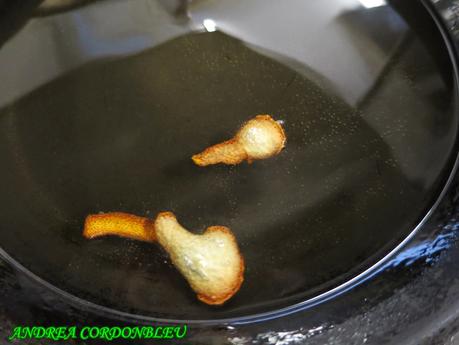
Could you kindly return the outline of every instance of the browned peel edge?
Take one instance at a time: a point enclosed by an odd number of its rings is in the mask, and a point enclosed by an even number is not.
[[[160,217],[168,218],[171,218],[175,220],[177,220],[177,219],[174,213],[169,211],[163,211],[159,212],[154,221],[155,225],[157,221]]]
[[[212,145],[208,147],[201,152],[192,156],[192,159],[195,164],[201,167],[211,165],[222,163],[229,165],[236,165],[249,158],[243,147],[238,142],[237,138],[233,138],[223,142]],[[230,156],[221,156],[225,158],[216,162],[210,162],[206,157],[210,156],[220,149],[229,146],[234,146],[234,154]],[[238,152],[236,149],[238,146],[240,149]]]
[[[197,298],[201,301],[207,304],[212,305],[221,305],[235,295],[239,290],[244,280],[245,265],[243,257],[239,253],[240,261],[240,268],[238,278],[235,285],[231,289],[230,291],[220,296],[214,297],[202,294],[197,294]]]

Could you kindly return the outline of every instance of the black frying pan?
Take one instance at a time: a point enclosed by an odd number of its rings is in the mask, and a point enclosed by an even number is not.
[[[356,45],[349,50],[360,55],[373,49],[386,59],[383,64],[369,57],[367,69],[380,69],[363,94],[351,102],[335,81],[302,63],[244,42],[225,32],[193,32],[136,52],[119,51],[109,57],[96,55],[84,63],[76,65],[0,106],[0,244],[8,258],[55,287],[78,298],[112,310],[156,318],[185,320],[239,318],[286,308],[333,289],[373,265],[411,233],[434,203],[451,171],[457,132],[457,123],[451,66],[437,64],[447,58],[447,50],[430,50],[392,6],[347,10],[334,19]],[[81,235],[84,218],[90,213],[120,211],[151,217],[164,210],[173,211],[187,228],[199,231],[216,223],[230,227],[235,233],[246,261],[245,281],[239,293],[222,307],[210,307],[198,302],[186,282],[171,265],[167,256],[158,246],[113,237],[87,241]],[[283,121],[288,139],[286,149],[276,158],[233,167],[221,166],[198,168],[189,158],[207,146],[230,137],[246,119],[266,112]],[[58,56],[65,57],[65,44],[74,44],[59,27],[72,16],[40,17],[58,27],[54,39],[63,50]],[[0,48],[0,62],[23,37],[38,38],[40,34],[24,27]],[[103,6],[107,18],[118,15],[116,6],[103,2],[70,12],[74,17],[94,14]],[[8,76],[0,85],[0,93],[8,93],[20,83]],[[82,51],[97,33],[86,30],[80,41]],[[29,51],[31,63],[40,60],[40,51]],[[279,24],[274,23],[274,32],[288,41]],[[304,14],[309,19],[319,1],[310,1],[311,12]],[[345,58],[337,47],[331,60]],[[349,68],[349,78],[364,72]],[[378,29],[371,24],[381,17]],[[2,65],[0,75],[11,67]]]

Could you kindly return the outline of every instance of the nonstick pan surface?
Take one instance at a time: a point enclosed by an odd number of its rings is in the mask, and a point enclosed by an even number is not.
[[[343,6],[336,1],[252,1],[238,2],[211,1],[190,6],[189,17],[178,14],[159,1],[97,2],[68,12],[32,20],[0,48],[1,101],[0,118],[0,245],[7,254],[31,272],[56,287],[79,298],[114,310],[152,317],[184,320],[233,318],[268,312],[307,300],[350,279],[382,258],[416,227],[437,198],[451,170],[457,131],[454,88],[446,48],[435,50],[389,5],[368,9],[355,1]],[[159,246],[113,237],[88,241],[81,236],[84,218],[91,213],[121,211],[151,217],[164,210],[174,211],[183,225],[198,232],[216,223],[233,229],[246,262],[245,281],[239,293],[221,308],[201,304]],[[266,113],[282,121],[288,137],[287,147],[277,158],[236,166],[196,167],[189,158],[205,147],[232,136],[239,126],[254,115]],[[213,14],[220,30],[207,32],[192,19]],[[281,9],[285,12],[261,31],[257,25]],[[126,8],[134,19],[116,23]],[[24,61],[35,61],[36,67],[21,70]],[[291,16],[302,18],[296,26],[288,23]],[[97,21],[102,13],[115,23]],[[153,20],[138,20],[146,10]],[[162,40],[161,29],[172,34]],[[313,36],[320,28],[322,39]],[[335,5],[335,13],[326,12]]]

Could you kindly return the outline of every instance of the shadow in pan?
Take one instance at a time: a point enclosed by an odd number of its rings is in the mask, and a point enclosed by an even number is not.
[[[10,0],[0,0],[0,49],[7,40],[24,26],[28,20],[32,17],[33,13],[38,6],[43,0],[20,1]]]

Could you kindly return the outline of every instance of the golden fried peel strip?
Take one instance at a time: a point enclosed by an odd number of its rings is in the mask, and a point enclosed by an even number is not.
[[[89,215],[86,219],[83,234],[88,239],[102,236],[113,235],[149,242],[158,242],[169,254],[174,265],[182,274],[196,293],[199,300],[210,305],[221,305],[233,296],[239,289],[243,281],[244,269],[244,261],[237,244],[236,239],[230,229],[222,226],[211,226],[201,235],[191,233],[179,224],[174,214],[170,212],[161,212],[154,221],[146,218],[124,213],[116,213]]]
[[[245,160],[248,160],[248,156],[242,145],[235,139],[232,139],[227,141],[214,145],[205,149],[202,153],[194,155],[192,159],[194,163],[200,166],[204,166],[216,164],[221,163],[229,165],[235,165],[240,163]]]
[[[221,305],[233,296],[240,288],[243,281],[244,269],[244,261],[237,244],[235,237],[229,228],[221,226],[214,226],[207,228],[203,234],[193,234],[181,226],[172,212],[161,212],[155,220],[155,227],[158,241],[169,254],[174,265],[182,274],[196,293],[199,300],[210,305]]]
[[[232,139],[223,142],[209,147],[202,152],[193,156],[192,159],[194,163],[200,166],[204,166],[221,163],[231,165],[235,165],[240,163],[245,160],[249,162],[259,159],[265,159],[276,155],[284,148],[286,140],[286,136],[282,126],[269,115],[257,115],[256,117],[246,122]]]
[[[147,218],[141,217],[126,213],[114,212],[113,213],[97,214],[87,216],[84,226],[83,236],[89,239],[104,236],[113,235],[148,242],[155,242],[156,238],[153,221]]]

